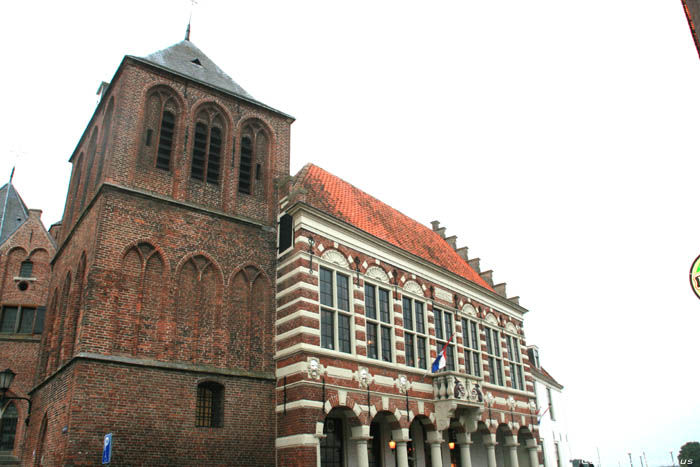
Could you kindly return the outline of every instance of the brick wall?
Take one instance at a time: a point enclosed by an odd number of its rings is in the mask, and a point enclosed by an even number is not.
[[[55,246],[40,220],[40,211],[30,209],[30,216],[0,247],[0,306],[39,308],[46,306],[50,276],[50,260],[55,252]],[[17,374],[10,389],[12,395],[26,398],[34,383],[40,347],[41,333],[0,333],[0,369],[10,368]],[[22,400],[14,402],[18,412],[18,416],[13,455],[20,457],[24,438],[28,404]],[[25,260],[30,260],[33,264],[31,277],[19,279],[20,265]],[[25,290],[19,289],[20,282],[27,286]]]

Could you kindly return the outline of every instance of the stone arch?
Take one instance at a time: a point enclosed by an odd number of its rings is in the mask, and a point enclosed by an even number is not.
[[[388,284],[389,282],[389,276],[386,271],[382,268],[373,264],[366,269],[365,274],[370,279]]]
[[[494,314],[492,313],[487,313],[485,317],[485,322],[491,325],[495,326],[499,326],[499,324],[498,320]]]
[[[389,447],[389,442],[392,440],[396,441],[409,439],[408,435],[409,429],[402,429],[401,424],[393,412],[386,410],[380,410],[372,418],[369,425],[369,436],[373,438],[368,443],[368,455],[371,463],[378,465],[388,465],[393,458],[394,454]]]
[[[477,319],[478,317],[477,311],[474,306],[468,303],[465,303],[461,310],[463,314],[474,319]]]
[[[536,458],[537,454],[537,442],[535,437],[528,427],[522,426],[517,433],[517,444],[518,442],[517,452],[518,462],[520,467],[539,467],[536,465],[532,465],[532,460],[530,450],[534,449]]]
[[[321,459],[331,459],[334,464],[347,465],[353,465],[350,461],[353,457],[354,452],[352,448],[355,442],[350,439],[362,435],[367,431],[353,411],[349,407],[337,405],[328,410],[327,413],[319,414],[319,420],[316,424],[316,435],[320,437],[320,447]],[[324,467],[323,460],[320,465]]]
[[[480,421],[477,425],[477,429],[471,433],[471,440],[472,444],[470,447],[470,453],[473,466],[474,465],[489,465],[488,458],[487,446],[492,445],[495,441],[495,435],[491,433],[484,422]]]
[[[342,268],[348,269],[349,265],[347,258],[339,251],[334,249],[328,249],[321,254],[321,259],[322,259]]]
[[[428,441],[438,435],[435,425],[428,416],[421,414],[414,417],[409,427],[409,434],[411,441],[408,451],[409,457],[414,459],[414,465],[431,465],[431,455],[430,448]]]
[[[513,467],[514,463],[513,460],[513,456],[517,456],[517,450],[513,450],[512,448],[517,442],[517,432],[513,434],[513,431],[509,425],[504,423],[502,423],[497,426],[495,435],[496,443],[495,453],[498,465],[502,465],[506,467]]]
[[[196,253],[183,258],[179,265],[176,282],[178,293],[176,304],[176,331],[174,341],[176,358],[183,361],[202,363],[211,363],[215,360],[216,336],[215,330],[221,326],[221,310],[223,287],[223,277],[221,269],[215,261],[208,255],[200,253]]]
[[[404,283],[403,287],[404,291],[421,297],[424,297],[424,292],[422,288],[416,281],[412,280],[409,280]]]

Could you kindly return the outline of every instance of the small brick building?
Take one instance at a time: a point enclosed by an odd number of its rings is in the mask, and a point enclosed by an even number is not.
[[[43,330],[50,277],[50,260],[56,252],[55,242],[46,230],[41,220],[41,211],[27,208],[10,181],[0,191],[0,370],[7,368],[13,369],[17,375],[7,395],[13,397],[29,397],[29,393],[35,382],[35,372],[40,350],[41,334]],[[22,451],[28,408],[27,402],[20,400],[6,400],[0,407],[0,464],[16,464]]]
[[[19,376],[13,389],[32,398],[30,424],[16,432],[13,454],[25,465],[99,465],[106,433],[112,433],[112,465],[362,466],[536,466],[541,453],[533,410],[535,395],[525,347],[523,321],[526,310],[472,260],[437,221],[429,229],[311,163],[291,178],[289,168],[290,116],[255,100],[187,39],[146,57],[125,57],[111,82],[100,87],[101,100],[70,158],[73,167],[63,219],[51,229],[57,243],[42,229],[45,266],[35,268],[43,293],[25,303],[4,294],[16,284],[4,273],[2,305],[47,307],[39,351],[38,332],[0,341],[14,347],[27,340],[33,352],[11,351],[32,361],[8,360]],[[34,253],[28,245],[10,259],[4,244],[2,270],[15,270]],[[36,225],[39,216],[28,216],[27,225]]]

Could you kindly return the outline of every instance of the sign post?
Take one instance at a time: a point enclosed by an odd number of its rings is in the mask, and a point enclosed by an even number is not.
[[[111,462],[112,450],[112,433],[110,433],[105,435],[104,440],[102,458],[102,464],[108,464]]]

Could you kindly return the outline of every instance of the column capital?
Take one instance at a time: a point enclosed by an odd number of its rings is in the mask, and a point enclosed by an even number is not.
[[[491,434],[486,435],[482,435],[482,441],[485,446],[490,447],[494,447],[499,443],[497,443],[495,434]]]
[[[505,444],[506,447],[515,447],[519,446],[519,443],[517,441],[517,437],[515,436],[509,436],[504,440],[506,441]]]

